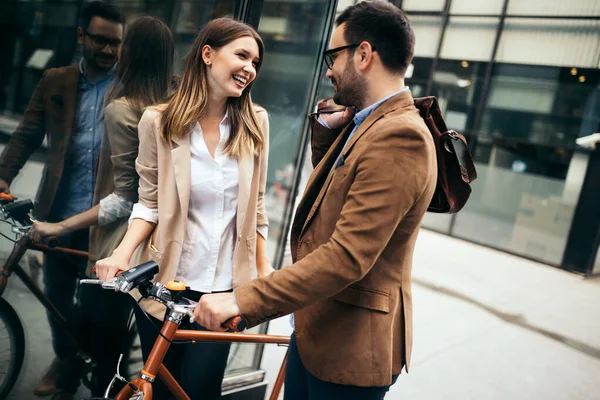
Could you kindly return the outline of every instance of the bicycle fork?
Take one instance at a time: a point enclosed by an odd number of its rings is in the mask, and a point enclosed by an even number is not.
[[[133,396],[138,395],[137,399],[152,400],[152,385],[157,376],[162,380],[172,394],[179,400],[190,400],[190,399],[175,379],[165,367],[162,363],[171,343],[169,342],[173,339],[181,321],[181,315],[177,316],[172,313],[161,329],[161,334],[157,339],[148,358],[145,363],[139,377],[133,380],[120,391],[115,398],[115,400],[129,400]]]

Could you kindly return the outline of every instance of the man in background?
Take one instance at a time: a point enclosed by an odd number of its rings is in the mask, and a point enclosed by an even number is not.
[[[32,153],[40,147],[46,136],[48,145],[47,160],[36,198],[34,214],[38,220],[54,222],[61,221],[91,208],[95,182],[97,164],[103,131],[103,108],[104,96],[114,77],[114,70],[125,27],[125,18],[114,6],[97,1],[84,5],[76,37],[84,55],[77,65],[47,70],[38,84],[22,120],[0,157],[0,191],[10,193],[10,185]],[[60,328],[53,319],[49,318],[54,350],[56,357],[34,390],[35,395],[53,395],[53,399],[72,399],[80,383],[82,366],[77,354],[78,349],[72,338]],[[87,260],[75,260],[59,254],[46,254],[44,260],[44,290],[47,297],[67,319],[75,327],[75,298],[79,274],[86,268]],[[89,236],[87,231],[73,233],[60,238],[60,246],[87,251]],[[90,353],[102,353],[101,350],[91,348]],[[88,345],[103,346],[101,342]]]

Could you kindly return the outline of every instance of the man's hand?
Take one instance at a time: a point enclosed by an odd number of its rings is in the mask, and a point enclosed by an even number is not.
[[[239,315],[240,311],[235,300],[233,293],[218,293],[216,294],[206,294],[201,297],[199,302],[194,311],[195,321],[202,326],[212,331],[225,331],[226,329],[222,327],[222,324],[229,319]]]
[[[10,187],[8,183],[2,179],[0,177],[0,192],[5,193],[10,193]]]
[[[29,237],[35,242],[40,243],[44,243],[45,239],[53,237],[58,237],[68,233],[66,227],[64,227],[62,223],[52,223],[42,222],[36,221],[32,226],[28,233]]]
[[[342,112],[337,112],[329,114],[324,113],[319,115],[323,121],[328,125],[330,129],[338,129],[343,127],[347,125],[353,117],[355,113],[356,109],[353,107],[348,107]]]

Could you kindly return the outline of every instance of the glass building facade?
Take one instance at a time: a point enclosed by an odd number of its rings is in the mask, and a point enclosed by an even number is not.
[[[409,14],[416,34],[416,52],[411,76],[407,81],[415,97],[429,95],[437,96],[449,127],[466,134],[479,176],[472,186],[472,196],[465,208],[455,216],[427,214],[424,227],[553,265],[568,268],[565,262],[569,236],[582,234],[573,230],[576,212],[582,192],[583,182],[594,154],[576,147],[575,139],[600,131],[600,2],[593,0],[558,1],[516,0],[426,0],[405,0],[395,2]],[[585,273],[600,272],[600,265],[592,261],[596,265]],[[592,218],[596,233],[598,221]]]
[[[584,274],[600,273],[600,216],[593,206],[600,175],[599,152],[577,148],[575,139],[600,131],[600,2],[593,0],[392,0],[409,14],[416,36],[416,55],[405,80],[415,97],[430,95],[438,97],[448,126],[466,135],[480,176],[473,184],[472,198],[458,215],[427,214],[423,224],[426,228]],[[287,237],[295,204],[310,173],[307,116],[319,99],[330,96],[334,90],[326,78],[321,53],[327,47],[335,16],[356,0],[113,0],[131,22],[141,15],[159,16],[171,27],[176,39],[176,73],[181,73],[184,57],[197,32],[212,18],[231,14],[255,26],[265,41],[266,53],[263,66],[253,90],[253,100],[266,108],[270,114],[271,133],[266,204],[270,222],[268,247],[275,266],[280,267],[288,262]],[[45,68],[72,64],[80,58],[75,38],[78,16],[85,0],[3,0],[0,5],[0,132],[9,135],[14,131]],[[232,347],[224,391],[261,381],[261,346],[242,345]]]

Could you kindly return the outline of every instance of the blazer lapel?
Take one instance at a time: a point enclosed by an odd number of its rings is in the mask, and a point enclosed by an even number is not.
[[[243,224],[247,211],[251,187],[251,182],[254,170],[254,155],[245,151],[242,156],[238,160],[239,179],[238,196],[238,201],[236,221],[236,227],[238,236],[242,232]]]
[[[304,194],[297,208],[292,227],[292,233],[299,232],[299,236],[303,232],[308,223],[309,215],[312,216],[311,210],[317,199],[322,191],[321,189],[328,185],[330,180],[329,173],[342,148],[348,136],[354,128],[354,124],[350,123],[340,134],[327,153],[310,176],[306,186]]]
[[[307,206],[312,203],[312,205],[305,219],[300,232],[300,237],[316,212],[322,200],[333,177],[333,173],[330,173],[332,167],[342,149],[348,136],[354,127],[352,122],[344,131],[332,146],[329,152],[325,156],[327,162],[321,162],[318,168],[313,173],[307,185],[306,193],[313,191],[319,190],[318,194],[313,202],[310,202],[312,196],[306,195],[303,199],[298,208],[299,211],[301,206],[309,207]],[[348,143],[343,150],[343,156],[346,157],[354,145],[368,129],[370,129],[374,123],[387,114],[397,109],[413,105],[414,101],[410,92],[406,91],[395,96],[382,104],[368,116],[358,128]],[[327,174],[322,185],[319,187],[318,183],[323,180],[322,174]],[[298,211],[296,217],[300,216]]]
[[[182,216],[184,220],[187,218],[191,184],[191,161],[190,138],[190,133],[180,138],[174,139],[172,145],[171,155],[173,166],[175,179],[178,192]]]

